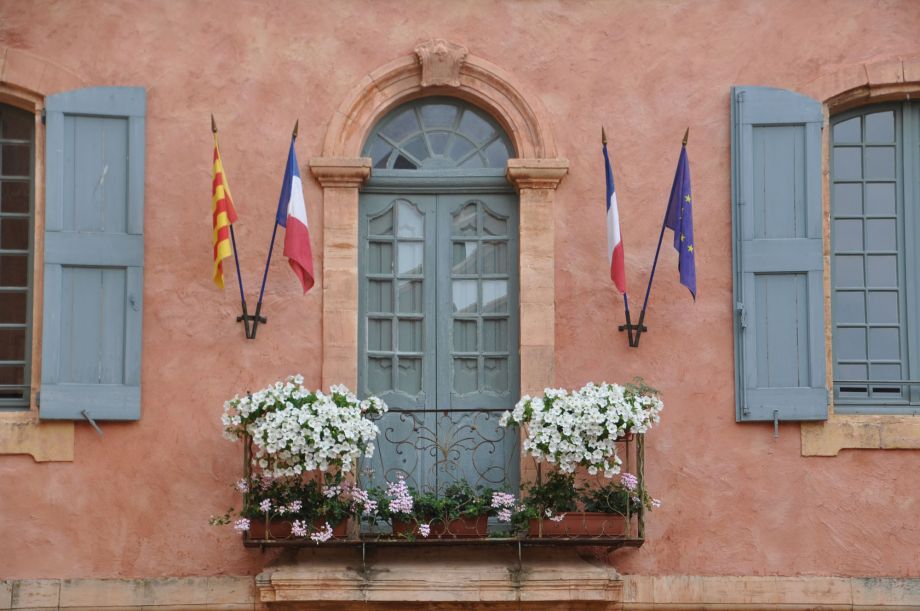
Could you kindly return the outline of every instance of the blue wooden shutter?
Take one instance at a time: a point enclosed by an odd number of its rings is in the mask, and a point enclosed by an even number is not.
[[[821,151],[822,104],[790,91],[757,87],[734,87],[732,91],[732,137],[735,333],[736,404],[738,421],[819,420],[827,418],[823,276],[823,241]]]
[[[140,414],[140,387],[143,275],[143,226],[145,114],[146,96],[143,88],[105,88],[81,89],[52,96],[46,99],[46,187],[41,390],[39,404],[42,419],[137,420]]]

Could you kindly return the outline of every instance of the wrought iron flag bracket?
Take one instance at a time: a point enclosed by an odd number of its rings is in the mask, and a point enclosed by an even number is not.
[[[624,305],[626,324],[618,325],[618,331],[622,332],[626,330],[629,347],[638,348],[642,332],[648,332],[648,329],[644,323],[651,289],[659,257],[668,215],[668,208],[666,208],[665,215],[662,225],[651,272],[647,286],[643,305],[637,324],[632,324],[629,307],[628,296],[624,293]],[[689,135],[689,127],[687,127],[682,142],[682,146],[686,147]],[[602,136],[603,144],[607,145],[607,140],[605,132],[602,126]]]

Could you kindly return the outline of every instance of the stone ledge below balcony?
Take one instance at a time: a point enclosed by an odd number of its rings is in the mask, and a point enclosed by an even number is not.
[[[393,610],[417,611],[435,609],[545,610],[564,611],[606,611],[622,608],[623,579],[615,569],[573,549],[524,549],[520,561],[517,550],[487,547],[483,549],[370,549],[362,563],[362,550],[293,550],[265,569],[255,580],[260,599],[270,609],[288,610],[335,611],[358,609],[362,611]]]

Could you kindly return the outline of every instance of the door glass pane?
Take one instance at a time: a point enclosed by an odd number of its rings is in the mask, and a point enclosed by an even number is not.
[[[413,205],[405,201],[400,201],[398,210],[399,220],[398,236],[410,238],[422,238],[424,234],[424,215]]]
[[[456,352],[474,352],[478,350],[477,331],[477,322],[474,320],[461,320],[455,319],[453,323],[453,347]]]
[[[486,358],[484,361],[484,385],[486,389],[498,392],[504,392],[508,390],[508,358]]]
[[[418,358],[399,357],[398,362],[398,390],[414,396],[421,392],[422,384],[422,360]]]
[[[508,262],[508,246],[506,242],[483,242],[482,245],[483,274],[505,274],[509,273]]]
[[[477,281],[473,280],[453,280],[453,311],[459,313],[474,313],[478,311]]]
[[[399,319],[399,326],[398,349],[401,352],[422,352],[423,348],[423,341],[422,332],[423,326],[421,320],[405,319]]]
[[[833,139],[836,144],[845,143],[859,144],[861,140],[861,117],[855,117],[835,125],[833,131]]]
[[[453,235],[466,236],[475,236],[477,233],[476,216],[477,212],[477,207],[475,203],[469,203],[458,212],[453,215]]]
[[[861,215],[863,212],[862,199],[862,191],[863,185],[860,183],[840,183],[834,185],[834,190],[833,207],[835,216],[848,216]]]
[[[374,351],[390,351],[393,349],[392,342],[392,321],[389,319],[370,319],[368,322],[368,349]]]
[[[482,284],[483,298],[483,312],[489,313],[508,312],[508,307],[507,299],[508,291],[508,282],[505,280],[484,280]]]
[[[419,242],[399,242],[398,247],[398,273],[401,275],[421,275],[423,263],[423,243]]]
[[[870,291],[868,297],[868,322],[878,324],[894,324],[899,323],[898,293],[894,291]]]
[[[377,312],[388,313],[393,311],[393,285],[392,281],[384,280],[368,280],[368,302],[367,306],[368,312]]]
[[[384,236],[393,234],[393,208],[390,209],[378,216],[372,218],[369,223],[369,235],[379,235]]]
[[[478,242],[453,242],[453,274],[473,275],[477,273],[477,259],[476,255],[478,248]]]
[[[836,147],[834,150],[834,160],[833,164],[834,172],[834,180],[860,180],[862,177],[862,152],[860,148],[850,147]]]
[[[865,300],[864,291],[845,292],[843,291],[838,291],[834,305],[834,319],[840,323],[866,323]]]
[[[870,179],[894,179],[896,174],[895,157],[895,147],[866,147],[865,152],[865,178]]]
[[[877,287],[894,287],[898,286],[897,257],[894,255],[869,255],[867,258],[867,280],[868,286]]]
[[[870,219],[866,221],[867,237],[867,249],[875,251],[882,250],[892,251],[897,250],[896,221],[893,219]]]
[[[368,358],[368,374],[367,372],[368,385],[370,392],[377,394],[385,392],[393,389],[392,378],[392,360],[390,357],[382,358],[372,358]]]
[[[478,382],[477,378],[478,364],[478,359],[458,358],[453,358],[453,391],[460,394],[469,393],[478,390]]]
[[[485,319],[483,322],[483,337],[484,351],[489,352],[506,352],[510,350],[509,341],[509,324],[507,318],[499,318],[497,319]]]
[[[422,281],[400,281],[398,291],[399,295],[398,299],[399,309],[399,313],[422,313]]]
[[[844,251],[863,251],[863,224],[861,220],[834,220],[833,231],[833,239],[836,252]]]
[[[867,358],[866,345],[866,330],[863,328],[838,328],[835,330],[834,345],[838,360],[864,360]]]
[[[869,328],[869,359],[897,360],[900,356],[900,340],[898,328]]]
[[[493,236],[505,236],[507,233],[507,220],[491,213],[487,210],[483,210],[483,234]]]
[[[393,247],[392,242],[370,242],[368,249],[368,272],[374,274],[392,274],[393,270]]]

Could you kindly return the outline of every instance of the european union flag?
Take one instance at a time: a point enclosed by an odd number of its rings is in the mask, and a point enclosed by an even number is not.
[[[665,221],[666,226],[674,231],[674,246],[679,255],[679,264],[680,282],[689,289],[695,301],[696,293],[695,248],[692,218],[692,198],[689,159],[684,145],[681,151],[668,205],[668,209]]]

